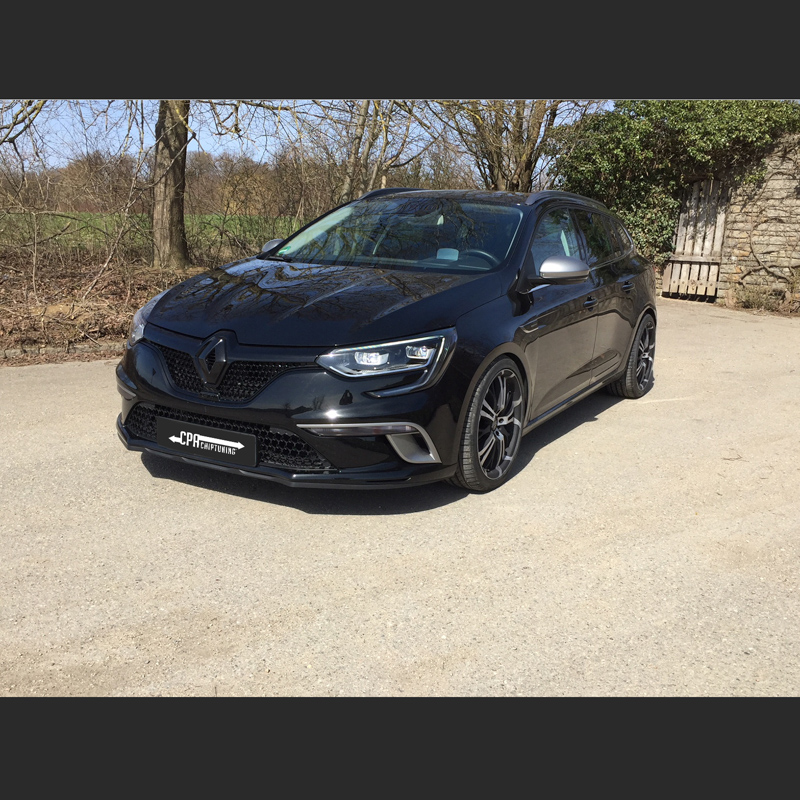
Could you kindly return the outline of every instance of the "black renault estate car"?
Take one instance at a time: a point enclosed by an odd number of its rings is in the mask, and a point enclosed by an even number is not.
[[[636,250],[622,223],[604,205],[574,194],[551,191],[532,193],[383,189],[332,210],[285,240],[268,242],[260,254],[192,278],[156,296],[137,312],[116,381],[123,400],[116,430],[127,448],[304,487],[390,487],[445,480],[477,493],[492,490],[509,479],[524,434],[602,386],[621,397],[640,398],[653,384],[656,321],[654,269]]]

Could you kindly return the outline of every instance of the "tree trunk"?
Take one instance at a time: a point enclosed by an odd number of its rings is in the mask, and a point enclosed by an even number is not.
[[[178,269],[185,268],[189,263],[184,216],[184,201],[189,105],[189,100],[161,100],[156,130],[154,189],[152,225],[154,246],[153,255],[154,266],[158,268]]]
[[[365,130],[370,100],[363,100],[358,114],[355,131],[352,141],[350,153],[347,166],[347,171],[339,196],[339,203],[346,203],[353,199],[353,187],[359,176],[355,175],[360,165],[359,154]]]

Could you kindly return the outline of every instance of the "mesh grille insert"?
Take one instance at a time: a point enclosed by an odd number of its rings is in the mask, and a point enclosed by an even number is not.
[[[229,363],[220,383],[217,387],[205,384],[198,372],[191,354],[153,343],[164,356],[172,380],[183,391],[197,395],[210,392],[218,394],[218,399],[223,402],[246,402],[252,399],[279,375],[289,370],[304,367],[312,367],[313,363],[295,362],[235,361]],[[210,369],[213,363],[214,352],[205,360]]]
[[[179,421],[208,426],[235,432],[248,433],[256,436],[258,441],[259,464],[275,466],[296,470],[316,471],[333,469],[331,463],[317,452],[314,448],[294,433],[265,425],[224,419],[140,402],[130,411],[124,426],[133,437],[155,442],[157,427],[156,418],[160,416]]]

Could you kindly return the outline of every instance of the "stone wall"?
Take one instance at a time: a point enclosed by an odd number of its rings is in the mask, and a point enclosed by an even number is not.
[[[717,301],[731,305],[743,303],[747,305],[791,304],[800,301],[800,136],[785,136],[766,161],[766,175],[757,184],[742,184],[732,191],[726,219],[721,256],[720,275]]]

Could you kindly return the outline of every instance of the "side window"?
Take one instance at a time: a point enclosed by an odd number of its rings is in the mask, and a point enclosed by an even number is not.
[[[546,258],[554,255],[581,258],[578,236],[568,209],[555,209],[546,213],[539,222],[531,244],[530,251],[537,273]]]
[[[588,249],[588,257],[587,262],[590,267],[608,260],[613,254],[613,248],[603,223],[601,214],[584,210],[575,210],[574,212],[578,226],[585,237]]]
[[[626,249],[619,238],[618,231],[614,221],[609,217],[604,215],[603,219],[608,237],[611,244],[612,255],[614,258],[618,258],[622,256]]]
[[[612,223],[617,233],[623,255],[629,252],[632,246],[632,240],[624,227],[618,220],[612,220]]]

